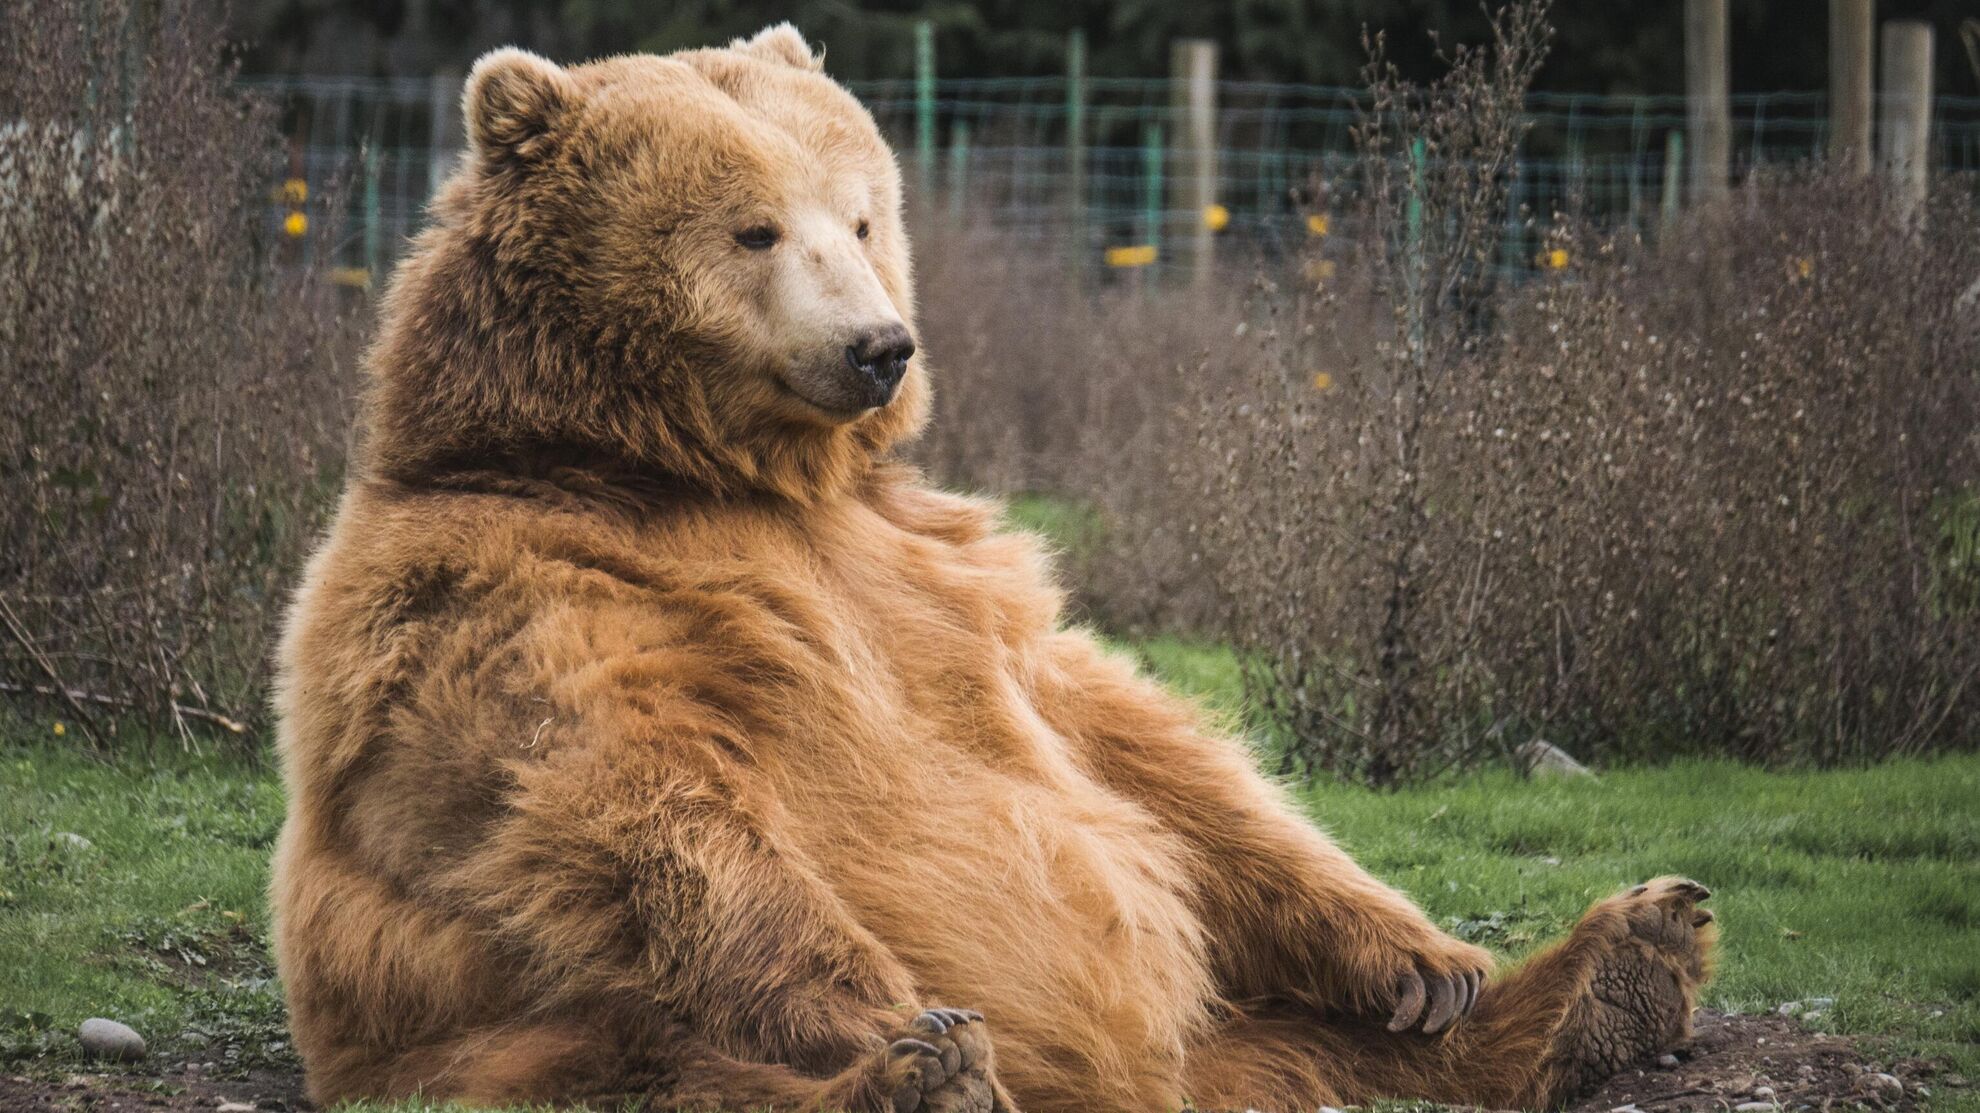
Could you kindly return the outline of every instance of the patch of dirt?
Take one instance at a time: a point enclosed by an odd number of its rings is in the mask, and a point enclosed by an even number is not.
[[[1963,1087],[1965,1079],[1940,1075],[1936,1065],[1925,1060],[1880,1058],[1870,1046],[1845,1037],[1818,1034],[1781,1015],[1731,1015],[1700,1008],[1694,1016],[1695,1038],[1670,1059],[1626,1070],[1571,1106],[1569,1113],[1606,1113],[1633,1108],[1648,1113],[1747,1109],[1747,1113],[1814,1111],[1859,1108],[1895,1111],[1915,1110],[1935,1089]]]
[[[1963,1088],[1968,1082],[1920,1059],[1882,1059],[1868,1047],[1844,1037],[1817,1035],[1787,1017],[1730,1015],[1702,1008],[1695,1017],[1695,1040],[1676,1053],[1676,1065],[1649,1064],[1623,1072],[1570,1107],[1568,1113],[1601,1113],[1630,1108],[1646,1113],[1725,1113],[1753,1104],[1748,1113],[1795,1113],[1854,1108],[1909,1113],[1935,1090]],[[151,1075],[139,1067],[106,1073],[77,1073],[59,1077],[0,1075],[0,1113],[139,1113],[150,1110],[213,1113],[224,1103],[246,1104],[266,1113],[307,1113],[315,1108],[304,1096],[299,1072],[261,1069],[242,1077],[212,1077],[198,1063],[182,1063]],[[1870,1082],[1865,1080],[1881,1073],[1897,1080],[1899,1089]]]
[[[289,1071],[252,1071],[244,1077],[213,1077],[197,1063],[184,1063],[156,1075],[144,1074],[142,1065],[113,1073],[74,1073],[54,1078],[0,1074],[0,1113],[140,1113],[151,1110],[214,1113],[224,1105],[250,1106],[266,1113],[315,1110],[304,1096],[300,1073]]]

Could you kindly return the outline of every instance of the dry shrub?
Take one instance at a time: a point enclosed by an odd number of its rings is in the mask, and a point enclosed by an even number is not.
[[[1330,287],[1264,285],[1248,323],[1249,359],[1202,403],[1195,506],[1210,508],[1202,530],[1254,700],[1291,768],[1390,784],[1505,755],[1533,736],[1609,761],[1704,753],[1772,763],[1852,761],[1972,745],[1980,722],[1980,430],[1980,308],[1961,298],[1980,273],[1980,207],[1952,190],[1909,219],[1872,183],[1816,175],[1750,186],[1722,211],[1694,214],[1660,246],[1560,227],[1552,244],[1571,260],[1565,271],[1495,292],[1445,371],[1425,381],[1397,371],[1393,292],[1359,273]]]
[[[1480,635],[1490,642],[1497,702],[1542,728],[1611,753],[1716,752],[1757,760],[1852,760],[1972,744],[1980,721],[1980,576],[1970,544],[1980,509],[1980,308],[1960,301],[1980,273],[1980,213],[1970,192],[1948,190],[1919,213],[1908,213],[1874,184],[1821,173],[1749,185],[1726,210],[1702,213],[1653,253],[1627,240],[1561,233],[1558,246],[1588,264],[1510,297],[1473,434],[1501,496],[1474,528],[1499,530],[1489,562],[1498,585]]]
[[[1358,162],[1351,200],[1359,233],[1349,289],[1305,283],[1260,289],[1255,358],[1229,389],[1205,393],[1201,456],[1217,463],[1199,486],[1211,513],[1206,531],[1228,593],[1228,627],[1241,649],[1250,696],[1281,737],[1286,760],[1379,784],[1425,777],[1464,759],[1504,731],[1478,713],[1485,664],[1475,647],[1479,584],[1447,535],[1454,498],[1481,497],[1452,441],[1469,427],[1458,400],[1477,367],[1510,178],[1521,137],[1523,97],[1546,51],[1545,3],[1509,4],[1493,17],[1490,49],[1459,48],[1449,55],[1447,73],[1428,88],[1409,85],[1386,63],[1380,38],[1369,43],[1372,106],[1357,130]]]
[[[922,219],[916,232],[922,331],[937,370],[934,417],[915,454],[937,479],[956,486],[1015,494],[1042,492],[1072,499],[1061,561],[1078,601],[1091,616],[1120,632],[1214,627],[1218,598],[1190,531],[1194,519],[1174,514],[1179,491],[1170,481],[1177,448],[1190,441],[1190,382],[1207,353],[1229,344],[1229,327],[1243,308],[1244,289],[1181,289],[1138,271],[1085,275],[1061,255],[978,228],[953,229],[937,219]]]
[[[1077,546],[1069,567],[1080,597],[1111,627],[1215,632],[1237,648],[1258,723],[1292,771],[1392,785],[1503,758],[1536,736],[1604,761],[1705,753],[1773,763],[1834,763],[1972,745],[1980,733],[1980,220],[1971,182],[1954,182],[1915,212],[1893,203],[1878,183],[1812,171],[1751,181],[1719,208],[1689,212],[1652,245],[1551,220],[1560,267],[1510,277],[1495,266],[1519,96],[1546,39],[1541,5],[1505,8],[1489,50],[1451,55],[1451,76],[1427,90],[1402,87],[1378,62],[1359,173],[1329,187],[1345,234],[1328,252],[1332,273],[1303,264],[1259,266],[1249,290],[1207,295],[1172,282],[1154,290],[1081,290],[1027,245],[934,246],[923,318],[942,377],[927,460],[944,479],[1012,491],[1052,490],[1091,510],[1099,540]]]
[[[0,369],[10,412],[0,427],[0,678],[10,698],[37,706],[104,746],[166,730],[248,738],[262,719],[269,633],[285,587],[339,482],[349,420],[346,334],[334,297],[294,248],[263,242],[277,138],[271,112],[232,87],[217,15],[197,0],[101,0],[87,21],[63,4],[35,4],[5,17],[0,42],[0,299]],[[122,719],[151,729],[118,730]]]

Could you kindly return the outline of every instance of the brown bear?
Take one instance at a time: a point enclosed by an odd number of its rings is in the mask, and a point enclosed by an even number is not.
[[[308,569],[282,649],[281,756],[291,805],[274,872],[279,965],[316,1100],[404,1097],[906,1113],[1299,1109],[1392,1096],[1542,1108],[1684,1035],[1713,934],[1697,884],[1664,878],[1598,903],[1565,942],[1497,981],[1488,952],[1450,937],[1301,818],[1236,741],[1061,620],[1061,600],[1037,540],[1001,528],[996,505],[934,490],[888,453],[924,421],[930,384],[916,336],[898,168],[871,119],[788,25],[725,48],[561,67],[514,49],[482,58],[464,92],[470,149],[385,296],[364,443],[332,533]]]

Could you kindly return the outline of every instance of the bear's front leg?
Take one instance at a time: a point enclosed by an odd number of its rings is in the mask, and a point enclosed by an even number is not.
[[[1320,1002],[1358,1014],[1382,1017],[1391,1032],[1421,1028],[1426,1035],[1440,1033],[1472,1010],[1494,961],[1490,952],[1454,938],[1436,928],[1408,898],[1371,877],[1343,853],[1329,846],[1336,858],[1323,852],[1307,865],[1312,906],[1305,915],[1321,926],[1307,938]]]
[[[1235,1000],[1285,998],[1325,1013],[1379,1016],[1394,1030],[1442,1031],[1470,1009],[1493,962],[1490,953],[1440,932],[1407,897],[1374,878],[1289,805],[1280,789],[1258,774],[1253,756],[1241,742],[1203,730],[1193,708],[1135,674],[1129,664],[1107,657],[1083,634],[1063,632],[1042,646],[1035,696],[1039,713],[1073,744],[1084,767],[1105,784],[1148,810],[1195,851],[1191,882],[1196,911],[1210,936],[1224,994]]]
[[[649,1010],[678,1019],[727,1054],[825,1078],[882,1047],[918,994],[913,979],[899,961],[850,914],[797,850],[780,837],[773,801],[762,799],[718,747],[687,730],[656,730],[627,740],[596,736],[586,744],[513,766],[504,817],[453,877],[458,892],[490,926],[490,936],[519,956],[515,999],[562,1003],[578,1013],[631,1009],[618,1027],[637,1032]]]

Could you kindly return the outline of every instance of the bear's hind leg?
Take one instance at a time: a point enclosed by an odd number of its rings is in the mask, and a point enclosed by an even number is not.
[[[1404,1097],[1493,1108],[1550,1109],[1642,1058],[1667,1050],[1688,1036],[1698,989],[1709,975],[1716,930],[1711,913],[1696,906],[1710,891],[1686,879],[1664,877],[1593,905],[1565,941],[1483,988],[1473,1013],[1437,1036],[1390,1031],[1378,1021],[1363,1018],[1322,1021],[1276,1016],[1238,1019],[1220,1028],[1189,1054],[1189,1093],[1201,1109],[1288,1110]]]

